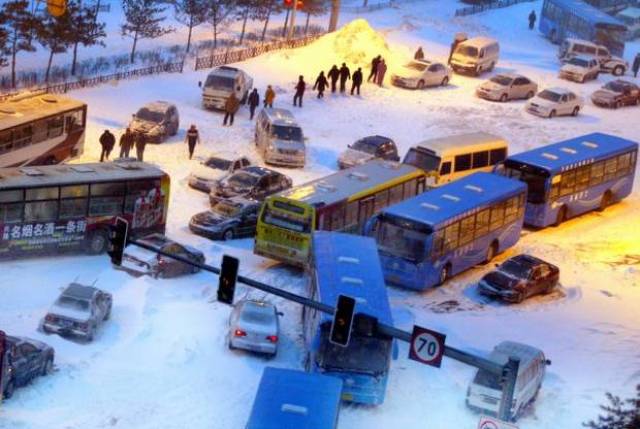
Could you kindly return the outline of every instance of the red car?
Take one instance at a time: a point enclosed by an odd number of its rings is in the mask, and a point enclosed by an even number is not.
[[[631,105],[640,105],[640,87],[634,83],[619,79],[609,82],[600,89],[594,92],[591,97],[593,103],[599,107],[612,108],[618,108]]]

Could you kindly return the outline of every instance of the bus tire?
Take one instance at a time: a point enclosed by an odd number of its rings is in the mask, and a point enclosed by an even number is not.
[[[612,199],[612,194],[610,190],[607,190],[603,195],[601,199],[600,204],[597,211],[601,212],[605,210],[611,203]]]
[[[451,271],[451,265],[447,262],[442,268],[440,271],[438,282],[435,286],[437,287],[441,286],[449,279]]]
[[[557,227],[563,223],[566,220],[567,216],[567,210],[566,206],[562,206],[558,211],[555,223],[553,224],[556,228]]]
[[[86,249],[88,254],[95,255],[101,254],[106,251],[108,243],[107,233],[103,230],[97,230],[90,235],[87,240],[86,245]]]
[[[493,258],[497,255],[498,251],[498,243],[497,241],[493,241],[487,250],[486,257],[484,264],[486,264],[490,263]]]

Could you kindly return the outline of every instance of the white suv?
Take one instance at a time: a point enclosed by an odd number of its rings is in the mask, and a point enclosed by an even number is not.
[[[601,72],[611,73],[615,76],[623,76],[629,68],[629,64],[622,58],[612,55],[607,47],[584,40],[568,38],[560,45],[559,57],[562,62],[566,62],[571,58],[575,56],[585,56],[592,57],[598,60]]]
[[[583,56],[575,56],[577,57],[570,58],[560,69],[559,77],[568,80],[583,83],[591,79],[597,79],[600,72],[600,66],[597,59]]]

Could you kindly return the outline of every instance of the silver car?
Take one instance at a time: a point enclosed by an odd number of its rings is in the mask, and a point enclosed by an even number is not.
[[[549,88],[542,91],[533,98],[528,101],[525,108],[527,112],[537,116],[548,118],[553,118],[557,116],[565,116],[569,115],[574,116],[578,115],[584,103],[582,97],[565,88]]]
[[[538,88],[537,84],[525,76],[514,74],[498,74],[480,85],[476,90],[476,95],[481,98],[494,101],[505,102],[509,100],[522,99],[530,99],[536,95]]]
[[[391,81],[394,86],[415,89],[422,89],[427,87],[440,86],[446,86],[451,78],[451,70],[447,65],[439,62],[434,62],[427,60],[414,60],[407,64],[399,71],[391,76]]]
[[[283,313],[279,313],[274,305],[268,302],[253,300],[242,300],[236,304],[231,314],[229,322],[229,341],[228,345],[230,349],[241,349],[272,356],[276,356],[279,337],[279,322],[278,318]]]
[[[195,189],[209,193],[214,182],[221,180],[240,169],[252,165],[249,159],[245,157],[230,157],[210,156],[204,160],[192,170],[188,180],[189,186]]]

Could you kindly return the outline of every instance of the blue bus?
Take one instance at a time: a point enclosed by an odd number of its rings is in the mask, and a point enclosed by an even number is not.
[[[593,6],[581,0],[544,0],[541,17],[539,23],[539,28],[542,33],[553,42],[558,44],[569,38],[585,39],[607,47],[612,54],[622,57],[624,53],[625,41],[627,28],[622,22]]]
[[[388,283],[402,287],[418,290],[441,285],[449,278],[477,264],[490,261],[496,254],[512,246],[518,241],[522,227],[525,207],[526,187],[524,183],[491,173],[478,172],[384,209],[367,223],[364,233],[376,239],[385,278]]]
[[[545,227],[552,224],[558,225],[568,218],[596,209],[603,209],[607,206],[628,196],[632,192],[638,149],[638,143],[614,136],[600,133],[594,133],[509,156],[499,170],[507,177],[518,179],[527,183],[528,193],[525,214],[525,224],[536,227]]]
[[[347,295],[356,299],[355,319],[348,347],[333,345],[328,339],[333,316],[305,307],[302,313],[303,330],[307,353],[305,366],[308,371],[336,376],[344,380],[342,399],[349,402],[372,405],[381,404],[384,400],[388,376],[394,345],[391,338],[378,336],[372,319],[359,316],[363,314],[377,318],[379,322],[392,325],[392,318],[385,284],[375,243],[372,239],[357,235],[324,231],[315,231],[312,237],[311,259],[309,281],[309,297],[328,305],[335,306],[339,295]]]
[[[339,378],[286,369],[265,367],[246,429],[336,429],[340,410],[340,397],[343,383]]]

